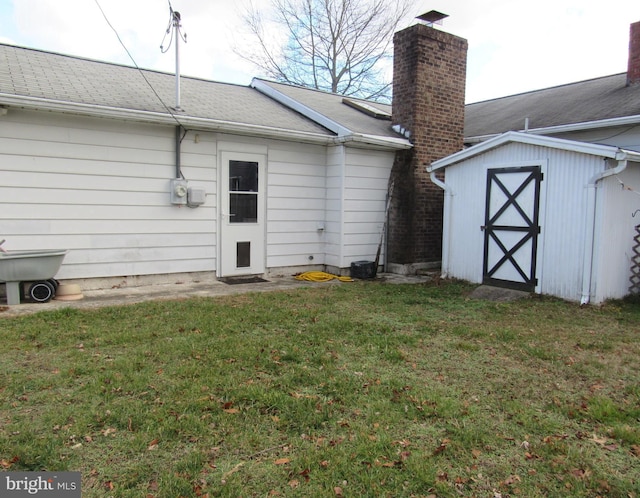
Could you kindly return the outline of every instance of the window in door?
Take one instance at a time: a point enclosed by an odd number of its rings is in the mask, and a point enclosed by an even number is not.
[[[229,161],[229,197],[230,223],[257,223],[258,215],[258,163],[247,161]]]

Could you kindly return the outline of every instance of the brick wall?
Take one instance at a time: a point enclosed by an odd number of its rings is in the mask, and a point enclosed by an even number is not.
[[[441,260],[443,199],[443,191],[431,182],[426,167],[436,160],[461,150],[463,145],[464,111],[467,41],[423,24],[417,24],[397,33],[394,38],[393,124],[402,126],[411,133],[410,139],[414,145],[413,150],[398,152],[392,172],[394,187],[389,218],[388,243],[388,262],[402,264],[433,262]]]
[[[630,85],[640,83],[640,22],[637,22],[630,25],[629,55],[628,58],[627,85]]]

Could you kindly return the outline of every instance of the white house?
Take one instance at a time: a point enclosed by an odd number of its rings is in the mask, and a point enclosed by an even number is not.
[[[278,274],[320,268],[341,271],[357,260],[373,260],[381,239],[389,177],[396,151],[412,147],[408,140],[391,129],[390,107],[318,92],[322,114],[291,99],[283,92],[296,90],[258,79],[248,87],[181,77],[180,109],[173,108],[174,75],[161,73],[7,45],[0,45],[0,194],[0,236],[7,250],[64,248],[70,250],[56,278],[85,280],[82,287],[108,286],[144,276],[173,279]]]
[[[393,250],[404,265],[418,259],[440,259],[441,202],[427,194],[428,174],[413,163],[425,164],[461,148],[467,41],[420,23],[400,32],[396,38],[397,64],[408,69],[393,85],[406,90],[402,109],[343,96],[256,79],[248,86],[231,85],[181,76],[177,83],[174,75],[42,51],[0,44],[0,193],[0,236],[7,250],[69,249],[57,276],[61,280],[81,280],[82,289],[127,285],[143,280],[154,281],[280,275],[319,269],[340,273],[348,272],[353,261],[372,260],[380,253],[380,264],[387,266],[390,250],[381,242],[388,213],[395,214]],[[412,216],[416,205],[435,205],[430,218]],[[424,233],[439,236],[431,253],[422,252]],[[431,94],[414,90],[413,80],[418,77]],[[409,138],[425,136],[430,140],[427,148]],[[389,198],[389,184],[397,183],[393,206]],[[412,151],[426,149],[428,155]],[[447,78],[455,68],[455,78]]]

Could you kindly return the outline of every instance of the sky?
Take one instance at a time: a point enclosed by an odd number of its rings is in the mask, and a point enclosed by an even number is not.
[[[415,0],[415,16],[434,9],[449,15],[437,29],[468,39],[466,102],[471,103],[592,78],[625,72],[627,68],[630,23],[640,21],[640,2],[632,0]],[[254,76],[260,76],[259,70],[237,55],[232,48],[247,42],[243,32],[242,13],[251,1],[257,6],[268,6],[269,0],[0,0],[0,42],[122,64],[134,65],[109,24],[113,26],[137,65],[142,68],[171,72],[175,70],[174,45],[165,53],[160,49],[170,21],[169,4],[181,14],[183,31],[188,41],[180,44],[180,71],[182,75],[236,84],[248,85]]]

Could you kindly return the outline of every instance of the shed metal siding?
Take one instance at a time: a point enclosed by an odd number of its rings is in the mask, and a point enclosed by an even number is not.
[[[449,222],[448,229],[450,233],[448,267],[444,269],[448,276],[465,280],[475,283],[482,283],[483,255],[483,233],[480,228],[484,223],[486,168],[482,158],[477,158],[446,168],[445,182],[452,187],[453,195],[450,205]]]
[[[633,215],[640,207],[640,163],[629,163],[626,170],[620,174],[603,180],[601,188],[601,208],[602,212],[597,229],[597,240],[601,241],[594,256],[595,268],[592,290],[593,302],[601,302],[606,299],[623,297],[628,294],[629,280],[631,273],[631,261],[636,225],[640,225],[640,213]]]
[[[541,218],[541,247],[539,253],[539,285],[538,292],[577,301],[581,298],[587,214],[587,185],[593,176],[604,169],[604,161],[599,157],[554,149],[540,148],[540,153],[548,156],[548,164],[544,183],[544,206],[540,212],[545,214]]]

